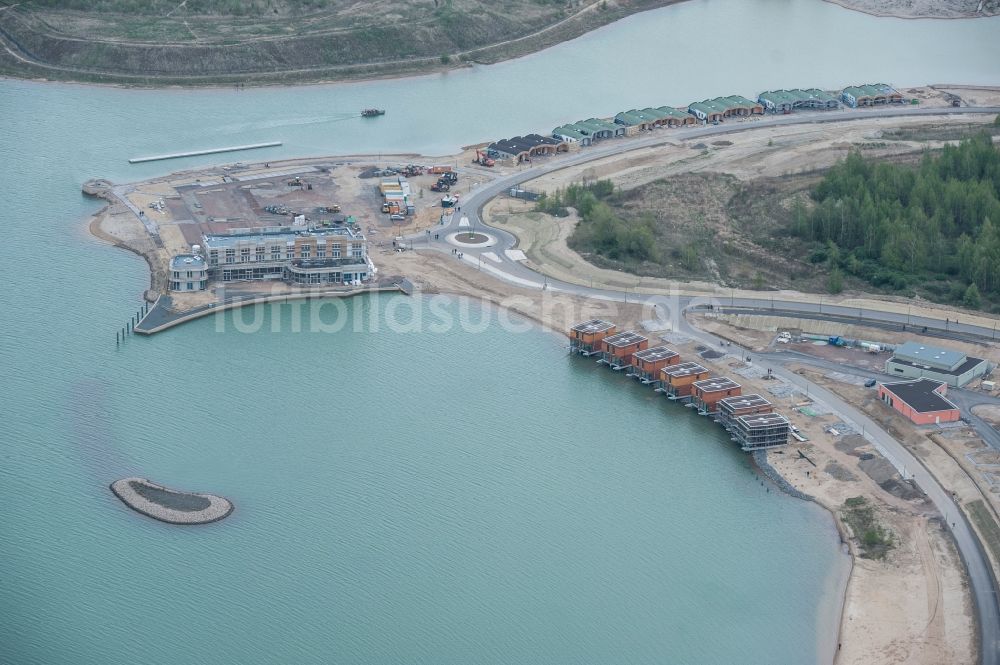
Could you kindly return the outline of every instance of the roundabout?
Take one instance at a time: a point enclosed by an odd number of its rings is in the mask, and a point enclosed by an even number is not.
[[[450,234],[445,238],[448,243],[461,248],[470,249],[490,247],[497,243],[497,238],[489,234],[479,232],[462,231]]]

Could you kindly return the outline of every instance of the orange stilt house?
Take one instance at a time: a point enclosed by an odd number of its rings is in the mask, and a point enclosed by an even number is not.
[[[690,398],[692,392],[692,384],[696,381],[707,378],[710,371],[696,363],[687,362],[673,365],[661,369],[661,385],[659,390],[673,400]]]
[[[617,370],[631,366],[633,354],[644,349],[648,348],[648,339],[644,336],[633,331],[624,331],[613,335],[605,337],[601,342],[603,354],[601,362],[607,363],[612,369]]]
[[[722,398],[718,402],[716,413],[716,418],[725,428],[730,429],[735,418],[739,417],[773,412],[773,405],[765,398],[758,394],[749,394]]]
[[[587,356],[603,351],[601,344],[605,337],[616,333],[616,326],[609,322],[598,319],[593,319],[578,324],[572,327],[569,334],[571,351]]]
[[[680,364],[680,355],[665,345],[644,349],[633,354],[631,376],[637,377],[643,384],[654,384],[654,387],[659,388],[661,379],[660,370],[667,366]]]
[[[741,385],[726,377],[714,377],[696,381],[692,385],[693,390],[691,406],[697,408],[700,414],[704,415],[716,411],[719,401],[724,398],[741,395]]]

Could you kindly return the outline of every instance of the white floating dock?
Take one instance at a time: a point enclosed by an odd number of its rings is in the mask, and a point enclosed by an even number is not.
[[[170,159],[205,155],[248,150],[271,147],[281,146],[283,142],[276,141],[262,143],[202,150],[136,158],[132,158],[127,161],[132,164]]]

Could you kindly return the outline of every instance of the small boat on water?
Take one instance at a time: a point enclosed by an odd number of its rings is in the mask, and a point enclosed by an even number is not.
[[[375,117],[384,115],[387,112],[383,109],[371,108],[367,108],[362,110],[361,115],[363,117]]]

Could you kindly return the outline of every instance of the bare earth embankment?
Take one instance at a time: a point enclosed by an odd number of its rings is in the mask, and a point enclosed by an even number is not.
[[[528,0],[451,0],[447,2],[387,0],[359,3],[348,0],[324,0],[306,4],[285,0],[231,3],[215,0],[191,3],[156,0],[139,4],[118,0],[89,3],[72,0],[41,0],[30,3],[0,2],[0,75],[146,86],[169,85],[282,84],[396,76],[499,61],[536,51],[573,38],[633,13],[682,1],[678,0],[584,0],[562,4]]]
[[[996,0],[826,0],[846,8],[878,16],[905,18],[973,18],[1000,14],[1000,3]]]

